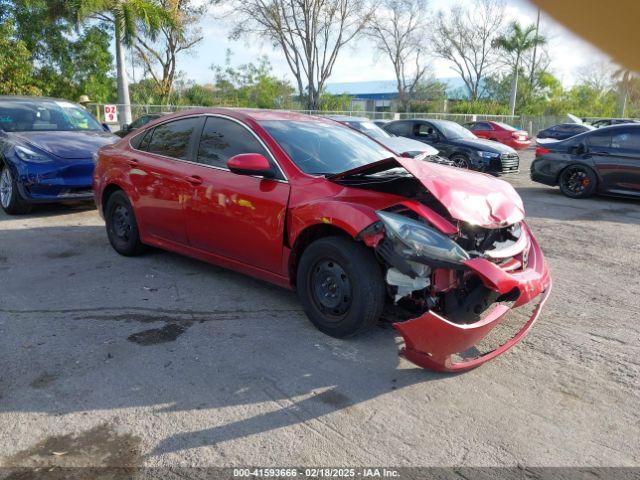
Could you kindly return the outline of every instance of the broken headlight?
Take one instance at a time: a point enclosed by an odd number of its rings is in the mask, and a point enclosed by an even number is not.
[[[429,265],[442,266],[460,265],[470,258],[469,254],[460,246],[448,237],[428,226],[418,221],[399,214],[383,211],[376,211],[385,227],[386,234],[396,245],[394,249],[406,259]]]

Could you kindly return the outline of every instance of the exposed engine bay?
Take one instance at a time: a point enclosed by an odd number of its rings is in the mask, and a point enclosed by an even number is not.
[[[375,211],[378,219],[362,230],[356,238],[373,249],[384,271],[390,303],[405,312],[392,325],[403,337],[405,345],[400,354],[417,365],[435,370],[452,372],[473,368],[503,353],[521,340],[534,325],[551,290],[552,283],[546,262],[538,244],[524,220],[524,208],[521,198],[510,184],[481,173],[467,172],[463,183],[456,168],[398,157],[385,160],[327,177],[331,181],[354,188],[372,190],[398,196],[396,203]],[[536,303],[526,322],[504,341],[488,342],[494,347],[483,353],[476,348],[503,321],[511,310],[529,303],[536,298]],[[479,353],[468,355],[473,350]]]
[[[478,276],[465,265],[464,261],[474,258],[489,259],[508,271],[516,271],[526,267],[525,249],[528,245],[526,234],[519,223],[499,228],[485,228],[452,218],[445,207],[414,177],[403,168],[394,168],[386,171],[357,175],[339,181],[352,187],[362,188],[401,195],[412,201],[399,204],[377,213],[381,219],[361,233],[363,240],[371,242],[381,262],[386,268],[386,280],[389,295],[393,302],[415,315],[431,310],[446,316],[453,323],[468,324],[481,320],[484,312],[496,302],[507,302],[516,300],[518,291],[505,295],[486,287]],[[436,219],[441,220],[435,225],[423,216],[423,212],[429,212],[432,221]],[[441,231],[441,225],[446,225],[445,232]]]

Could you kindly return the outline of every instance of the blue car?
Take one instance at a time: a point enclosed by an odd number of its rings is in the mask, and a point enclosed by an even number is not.
[[[0,205],[7,214],[27,213],[35,203],[51,203],[93,199],[92,178],[95,162],[93,155],[101,146],[113,143],[120,139],[111,133],[82,107],[64,100],[36,97],[0,96]]]

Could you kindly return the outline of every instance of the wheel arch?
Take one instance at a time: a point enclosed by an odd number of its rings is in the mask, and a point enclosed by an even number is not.
[[[317,223],[308,226],[298,234],[292,246],[289,258],[288,267],[288,274],[292,285],[296,287],[297,270],[300,260],[306,248],[318,239],[333,236],[348,238],[355,241],[354,237],[344,229],[333,224]]]
[[[113,193],[117,191],[121,191],[126,192],[119,184],[115,183],[110,183],[102,190],[101,201],[101,210],[104,215],[104,209],[107,202]]]

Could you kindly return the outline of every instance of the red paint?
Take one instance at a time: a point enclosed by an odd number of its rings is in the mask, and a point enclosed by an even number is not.
[[[240,174],[255,175],[263,175],[271,172],[271,167],[267,158],[260,154],[252,153],[242,154],[236,155],[227,161],[227,166],[231,172]]]
[[[532,144],[527,131],[508,129],[496,122],[490,121],[480,121],[475,124],[488,124],[491,129],[489,130],[481,130],[477,128],[470,129],[477,137],[496,141],[507,145],[517,150],[526,149]]]
[[[510,184],[504,181],[483,173],[468,171],[464,171],[464,176],[460,176],[460,171],[454,168],[429,162],[418,161],[413,159],[397,158],[397,162],[417,178],[427,189],[446,208],[453,218],[486,228],[495,228],[520,222],[524,217],[524,208],[521,198]]]
[[[94,176],[94,191],[98,209],[102,212],[102,199],[106,189],[121,188],[131,201],[138,223],[141,239],[144,243],[197,258],[290,288],[295,277],[292,267],[299,238],[311,229],[326,231],[340,231],[373,247],[383,238],[380,232],[359,238],[362,231],[379,220],[375,212],[399,204],[416,212],[445,234],[452,235],[459,231],[456,225],[426,206],[402,196],[345,186],[333,179],[306,174],[297,167],[283,150],[256,121],[263,119],[293,120],[311,122],[333,122],[329,120],[293,113],[250,110],[199,109],[163,117],[145,126],[145,130],[172,119],[209,114],[223,115],[243,124],[260,137],[287,180],[271,179],[275,167],[263,155],[245,154],[228,159],[229,170],[164,157],[134,150],[129,143],[131,136],[100,150]],[[510,184],[489,176],[407,158],[391,158],[358,169],[363,172],[401,166],[414,175],[447,210],[453,219],[491,228],[521,221],[524,216],[522,201]],[[490,330],[502,317],[503,307],[497,307],[490,320],[468,327],[453,324],[431,313],[395,325],[405,338],[406,348],[403,354],[413,362],[430,368],[454,370],[460,367],[446,363],[454,348],[460,348]],[[523,305],[551,287],[545,260],[528,228],[531,241],[527,269],[519,270],[512,265],[501,269],[487,260],[478,259],[467,261],[468,269],[481,277],[484,284],[501,292],[517,287],[521,293],[516,306]],[[456,283],[455,271],[440,269],[434,272],[434,284],[443,291]]]
[[[420,215],[443,233],[447,235],[453,235],[459,232],[457,227],[437,213],[431,209],[420,203],[413,201],[405,201],[400,203],[406,207],[419,214]]]

